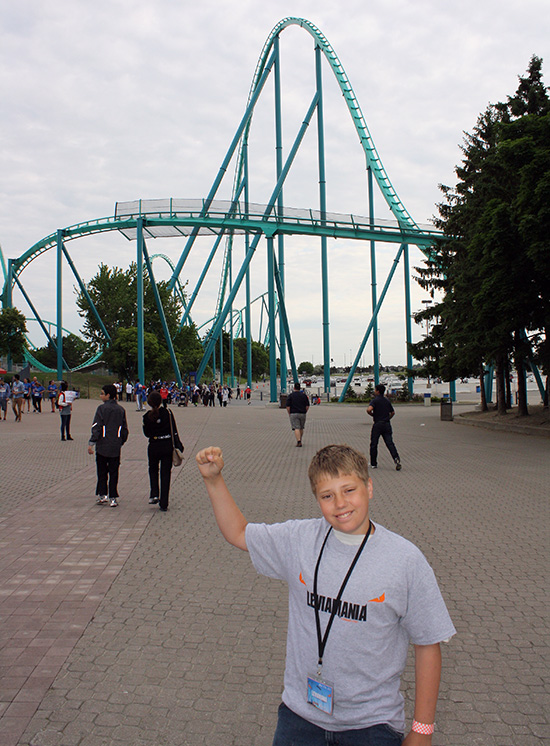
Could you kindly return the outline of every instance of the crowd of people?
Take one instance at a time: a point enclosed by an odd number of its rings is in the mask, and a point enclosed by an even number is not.
[[[216,406],[216,402],[222,407],[226,407],[233,400],[245,400],[250,404],[252,391],[249,385],[241,388],[240,383],[237,384],[235,392],[229,385],[215,382],[204,384],[184,383],[180,387],[176,381],[151,381],[147,384],[143,384],[138,380],[124,383],[120,381],[114,383],[119,401],[135,402],[138,411],[143,410],[147,398],[152,391],[158,391],[162,398],[162,405],[192,406]]]

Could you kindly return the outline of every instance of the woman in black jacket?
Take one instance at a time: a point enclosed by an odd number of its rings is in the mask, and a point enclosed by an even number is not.
[[[149,504],[158,504],[161,511],[166,511],[168,507],[172,462],[173,443],[172,438],[172,429],[175,446],[183,452],[183,449],[172,412],[165,407],[161,407],[162,399],[159,391],[152,391],[148,397],[147,402],[151,408],[143,417],[143,433],[149,438],[148,455],[150,486]],[[159,490],[159,466],[160,468],[160,493]]]

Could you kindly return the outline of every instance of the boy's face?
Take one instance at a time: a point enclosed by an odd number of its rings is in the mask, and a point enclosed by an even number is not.
[[[328,475],[321,475],[316,485],[315,494],[324,517],[334,529],[350,534],[366,534],[369,526],[369,505],[373,492],[371,479],[366,483],[355,473],[335,477]]]
[[[110,394],[107,393],[102,390],[101,389],[99,396],[100,394],[100,399],[103,401],[107,401],[111,399]]]

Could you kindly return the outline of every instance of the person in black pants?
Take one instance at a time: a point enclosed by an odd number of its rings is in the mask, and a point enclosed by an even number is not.
[[[100,393],[100,398],[103,403],[97,408],[92,426],[88,449],[88,454],[93,455],[95,446],[97,474],[97,481],[96,492],[98,505],[108,504],[112,507],[118,507],[118,484],[121,448],[127,440],[129,434],[125,409],[117,403],[117,390],[114,384],[105,384]]]
[[[373,417],[374,422],[371,433],[370,450],[370,464],[371,468],[377,468],[378,442],[380,437],[382,437],[393,459],[396,466],[396,470],[401,470],[402,467],[398,453],[392,437],[392,428],[390,422],[391,418],[395,415],[394,409],[389,399],[384,396],[385,388],[384,384],[378,384],[375,388],[375,397],[370,403],[366,411],[369,415]]]
[[[158,504],[161,511],[165,512],[168,508],[172,463],[172,453],[174,446],[183,451],[183,446],[179,437],[174,416],[170,410],[163,406],[163,399],[158,391],[152,391],[148,397],[147,402],[151,408],[143,417],[143,433],[149,438],[148,453],[148,465],[150,484],[150,491],[149,504]],[[159,488],[159,466],[160,468],[160,491]]]

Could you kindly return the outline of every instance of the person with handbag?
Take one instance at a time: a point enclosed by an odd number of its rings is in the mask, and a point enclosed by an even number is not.
[[[172,411],[163,406],[163,401],[160,393],[155,390],[148,395],[147,402],[151,408],[143,417],[143,433],[149,438],[148,453],[148,467],[150,483],[150,491],[149,504],[158,504],[161,511],[165,512],[168,508],[171,473],[174,457],[179,457],[181,464],[181,452],[185,449],[179,437],[175,420]],[[159,487],[159,469],[160,471],[160,490]]]

